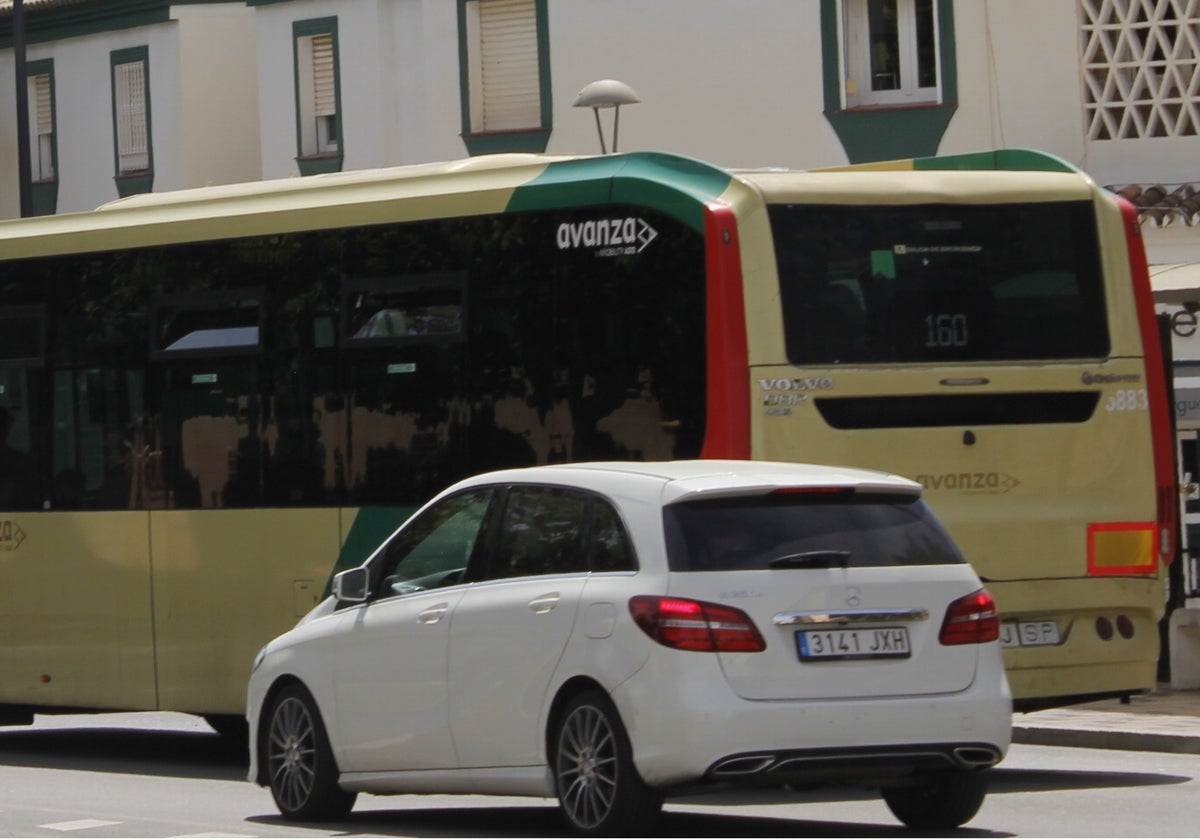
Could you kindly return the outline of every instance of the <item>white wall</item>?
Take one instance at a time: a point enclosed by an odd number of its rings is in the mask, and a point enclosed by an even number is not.
[[[594,79],[616,78],[630,85],[643,101],[621,109],[620,150],[663,150],[702,158],[722,165],[808,167],[846,163],[845,154],[823,115],[819,3],[790,0],[744,0],[740,2],[698,2],[694,0],[555,0],[549,4],[550,48],[556,119],[549,152],[594,153],[600,152],[592,110],[570,107],[579,90]],[[606,136],[611,141],[611,111],[601,113]]]
[[[959,105],[939,151],[950,153],[996,148],[1031,148],[1050,152],[1078,166],[1085,165],[1083,95],[1081,84],[1077,0],[974,0],[955,4]]]
[[[210,6],[194,5],[172,7],[172,16],[178,23],[178,50],[177,55],[179,96],[171,103],[180,128],[180,166],[163,170],[161,179],[156,171],[155,190],[251,181],[261,177],[256,45],[253,10],[244,6],[227,4]],[[156,134],[158,109],[169,105],[158,93],[155,77],[152,82]],[[151,57],[152,74],[156,76],[159,69]]]

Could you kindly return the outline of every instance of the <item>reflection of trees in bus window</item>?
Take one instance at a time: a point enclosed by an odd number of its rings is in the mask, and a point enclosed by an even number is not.
[[[47,359],[50,388],[47,407],[52,419],[47,440],[49,452],[42,480],[51,509],[141,508],[164,502],[159,443],[145,430],[146,354],[149,345],[145,261],[127,252],[108,255],[83,255],[38,261],[35,270],[46,288],[48,316],[53,325]]]
[[[558,225],[592,218],[595,209],[528,213],[285,234],[5,263],[0,288],[13,306],[45,306],[50,342],[42,359],[18,374],[28,393],[28,444],[38,468],[38,495],[56,506],[93,508],[240,507],[262,505],[413,504],[461,476],[492,467],[592,458],[688,456],[698,453],[705,423],[703,239],[691,229],[649,211],[604,207],[598,212],[644,216],[657,236],[640,254],[614,256],[558,247]],[[352,328],[351,308],[359,304],[367,319]]]
[[[35,462],[27,449],[14,445],[14,438],[28,437],[28,427],[16,429],[19,418],[14,410],[0,404],[0,511],[31,510],[41,508]]]

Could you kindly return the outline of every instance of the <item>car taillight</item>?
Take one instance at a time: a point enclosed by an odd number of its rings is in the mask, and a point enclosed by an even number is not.
[[[978,644],[994,641],[999,638],[999,617],[993,597],[983,588],[950,603],[939,634],[939,641],[944,645]]]
[[[688,599],[657,596],[635,596],[628,602],[631,615],[642,630],[658,643],[673,649],[714,652],[756,652],[765,650],[766,644],[750,617],[742,611],[731,607]]]

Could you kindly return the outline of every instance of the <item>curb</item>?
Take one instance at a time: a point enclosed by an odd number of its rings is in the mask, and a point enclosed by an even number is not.
[[[1147,732],[1079,727],[1062,727],[1013,724],[1012,743],[1052,746],[1159,752],[1183,754],[1200,754],[1200,735],[1188,735],[1159,732]]]

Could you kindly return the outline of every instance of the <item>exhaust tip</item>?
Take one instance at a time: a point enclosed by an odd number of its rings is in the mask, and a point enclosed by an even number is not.
[[[998,763],[1001,759],[1000,751],[989,747],[972,746],[970,747],[958,747],[953,750],[954,757],[962,766],[975,767],[989,767]]]
[[[742,776],[756,774],[764,771],[774,763],[776,759],[774,755],[755,755],[751,756],[740,756],[720,763],[713,768],[712,775],[717,777]]]

